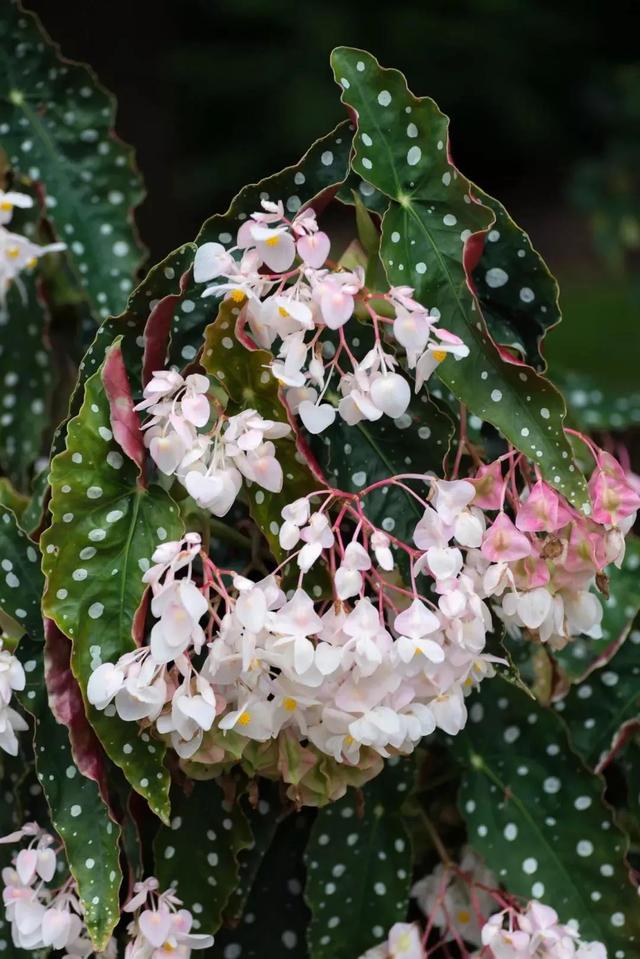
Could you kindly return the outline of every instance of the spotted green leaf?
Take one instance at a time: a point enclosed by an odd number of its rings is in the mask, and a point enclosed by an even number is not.
[[[2,506],[0,510],[0,553],[3,557],[3,572],[0,581],[0,609],[21,623],[29,634],[22,637],[17,653],[23,665],[27,681],[24,690],[17,695],[20,703],[33,717],[34,750],[38,777],[49,807],[52,824],[63,841],[69,867],[78,884],[79,895],[86,911],[88,929],[95,942],[101,946],[105,944],[119,918],[118,892],[121,879],[119,863],[118,828],[110,818],[96,783],[79,772],[72,752],[68,729],[57,721],[49,705],[44,673],[43,623],[39,608],[45,580],[40,569],[38,551],[18,525],[12,512]]]
[[[390,200],[382,224],[381,258],[391,285],[408,284],[416,290],[416,298],[432,311],[438,311],[444,327],[463,338],[471,355],[459,363],[449,356],[437,369],[443,382],[473,413],[497,427],[514,445],[536,461],[547,479],[577,506],[589,509],[585,481],[572,459],[571,448],[563,431],[564,403],[558,391],[530,367],[515,365],[503,357],[490,337],[476,299],[470,290],[468,272],[477,260],[484,233],[494,225],[495,215],[489,207],[474,201],[471,184],[455,169],[448,156],[448,121],[431,99],[413,97],[401,72],[381,68],[373,56],[362,51],[340,47],[332,55],[333,72],[342,89],[342,100],[355,111],[358,123],[352,169]]]
[[[603,781],[584,766],[571,750],[564,725],[554,711],[540,706],[514,686],[498,679],[484,683],[470,703],[470,723],[454,741],[454,750],[464,766],[459,800],[468,826],[469,840],[512,894],[552,903],[562,921],[577,920],[584,938],[604,941],[610,956],[629,959],[636,955],[640,938],[640,915],[636,888],[631,885],[625,860],[626,838],[616,825],[610,810],[602,801]]]
[[[314,824],[305,856],[307,871],[305,897],[312,911],[308,940],[311,959],[353,959],[384,939],[393,923],[406,919],[412,870],[412,859],[409,838],[399,811],[412,784],[412,766],[410,761],[388,761],[382,773],[363,788],[363,807],[355,791],[350,791],[344,798],[321,809]]]
[[[177,539],[182,532],[177,508],[166,492],[157,486],[144,487],[135,464],[121,451],[113,437],[109,405],[99,370],[86,381],[83,403],[77,416],[69,422],[65,450],[54,458],[50,475],[52,524],[42,537],[43,567],[47,580],[43,610],[73,642],[72,667],[84,694],[93,669],[102,662],[112,662],[134,647],[132,625],[144,593],[142,574],[149,567],[151,554],[160,541]],[[88,716],[110,758],[122,768],[132,787],[148,800],[153,810],[164,820],[168,817],[169,774],[163,764],[164,746],[150,741],[146,732],[140,736],[138,726],[88,706]],[[117,342],[110,350],[121,349]]]
[[[599,767],[607,762],[612,752],[616,752],[631,729],[640,727],[640,629],[630,631],[614,656],[592,671],[584,681],[572,687],[567,696],[555,705],[568,726],[573,747],[591,768]]]
[[[554,656],[571,682],[576,682],[590,673],[596,663],[606,662],[629,633],[640,610],[640,539],[631,535],[627,541],[625,556],[620,570],[612,565],[607,570],[609,581],[609,598],[599,597],[603,605],[602,638],[594,639],[586,636],[578,637],[561,650],[554,652]]]
[[[49,400],[53,382],[51,356],[44,339],[47,323],[47,310],[37,293],[35,276],[25,276],[20,289],[13,283],[4,303],[0,304],[0,326],[3,346],[0,352],[0,382],[2,386],[3,409],[0,415],[0,462],[4,471],[22,491],[27,489],[30,470],[41,451],[43,436],[49,417]]]
[[[194,915],[197,931],[214,934],[221,925],[223,912],[238,881],[238,854],[252,844],[251,831],[239,799],[233,804],[227,801],[216,782],[208,781],[189,784],[194,787],[188,794],[175,787],[171,794],[172,818],[170,826],[161,827],[154,842],[155,872],[163,889],[174,883],[180,898]]]
[[[308,837],[310,817],[307,810],[289,815],[281,822],[257,872],[240,923],[230,928],[223,927],[217,934],[212,954],[216,959],[232,959],[237,956],[243,959],[263,959],[267,956],[296,959],[307,959],[308,954],[305,944],[305,931],[309,915],[302,897],[304,877],[303,852]]]
[[[635,734],[630,740],[620,758],[620,765],[626,777],[627,794],[625,806],[635,823],[636,836],[640,830],[640,735]]]
[[[40,608],[44,582],[39,562],[40,558],[39,551],[18,525],[15,515],[12,510],[2,505],[0,509],[0,558],[2,556],[0,576],[0,610],[20,624],[21,628],[35,638],[42,635],[42,616]]]
[[[88,67],[63,59],[35,16],[25,11],[17,0],[6,0],[0,13],[0,135],[10,163],[44,184],[48,216],[61,239],[68,243],[68,256],[78,280],[85,290],[95,318],[119,311],[132,287],[132,276],[141,254],[130,211],[142,201],[143,186],[135,168],[132,149],[117,139],[113,132],[115,102]]]
[[[42,451],[43,436],[49,421],[49,403],[53,382],[52,368],[53,364],[47,338],[49,317],[46,305],[39,292],[37,273],[24,272],[19,281],[11,284],[4,300],[0,302],[0,330],[2,341],[0,348],[0,383],[2,387],[2,409],[0,413],[0,463],[4,471],[21,491],[26,491],[32,466]],[[32,217],[15,215],[10,227],[18,232],[33,236],[35,223]]]
[[[227,411],[232,414],[248,408],[255,408],[264,418],[279,421],[287,421],[285,409],[279,397],[278,384],[267,367],[272,361],[271,353],[261,350],[250,350],[238,340],[235,330],[239,309],[229,299],[221,304],[217,319],[207,328],[201,362],[208,374],[224,389],[231,401]],[[254,484],[248,491],[248,500],[251,513],[268,542],[275,557],[280,560],[285,557],[278,541],[281,510],[285,505],[317,488],[317,483],[299,453],[293,439],[285,437],[276,441],[277,457],[283,469],[284,477],[283,490],[279,493],[271,493]]]
[[[286,814],[280,805],[279,784],[263,779],[259,781],[259,793],[254,802],[245,804],[244,810],[252,837],[250,845],[238,852],[238,881],[229,898],[224,915],[225,925],[235,925],[241,921],[261,865],[272,844],[277,828]]]
[[[53,827],[61,837],[70,871],[77,883],[89,934],[98,948],[105,946],[120,917],[119,892],[122,875],[119,863],[119,827],[110,817],[97,783],[79,772],[72,751],[67,728],[56,720],[49,705],[44,677],[42,644],[25,637],[20,644],[19,653],[27,674],[27,684],[19,699],[34,719],[34,750],[36,758],[37,775],[48,803]]]
[[[558,298],[558,285],[541,256],[534,248],[528,235],[513,220],[503,205],[474,185],[471,194],[494,213],[495,221],[487,235],[479,262],[471,274],[483,316],[495,342],[511,348],[527,363],[543,372],[547,364],[541,352],[542,342],[548,330],[561,320]]]

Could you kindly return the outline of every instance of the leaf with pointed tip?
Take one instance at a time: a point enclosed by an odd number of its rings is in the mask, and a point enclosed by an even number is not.
[[[554,387],[531,368],[509,362],[492,342],[469,284],[469,275],[481,252],[484,234],[496,221],[492,211],[472,198],[473,187],[455,168],[448,157],[448,121],[431,99],[413,97],[401,72],[381,68],[375,58],[363,51],[341,47],[331,54],[335,78],[342,88],[342,100],[356,113],[358,125],[352,169],[391,200],[383,219],[381,258],[391,285],[412,285],[420,302],[441,316],[444,327],[462,338],[470,350],[470,356],[458,362],[450,356],[441,363],[437,373],[450,390],[475,414],[496,426],[514,445],[536,461],[547,479],[578,507],[589,509],[586,482],[572,460],[571,448],[563,430],[564,402]]]
[[[494,213],[494,223],[486,238],[479,261],[471,275],[482,313],[494,341],[513,350],[532,366],[542,371],[547,367],[541,352],[542,341],[547,331],[562,320],[558,300],[558,285],[541,256],[534,248],[529,237],[515,222],[501,203],[484,192],[474,184],[470,184],[471,193],[475,199]],[[352,174],[348,182],[339,192],[338,197],[342,202],[359,204],[382,217],[389,204],[389,199],[369,183]],[[352,198],[347,193],[346,186],[351,186]]]
[[[34,749],[38,777],[50,809],[52,824],[63,840],[70,869],[77,881],[90,935],[99,946],[104,947],[119,918],[118,892],[121,878],[119,863],[118,830],[101,798],[98,785],[80,772],[71,748],[69,729],[58,720],[50,706],[44,672],[43,623],[40,608],[44,579],[39,564],[38,550],[19,527],[13,514],[8,509],[0,507],[0,554],[11,559],[12,569],[3,577],[7,583],[0,584],[0,608],[22,624],[28,633],[22,639],[18,648],[18,656],[25,670],[26,686],[16,697],[34,719]],[[10,573],[17,581],[14,587],[9,581]]]
[[[135,646],[132,634],[133,622],[145,590],[141,575],[148,568],[153,551],[161,540],[175,540],[183,533],[178,510],[168,494],[158,486],[143,487],[136,466],[115,443],[108,399],[102,383],[102,368],[87,380],[80,413],[68,424],[66,449],[53,460],[50,479],[52,524],[42,536],[43,567],[47,580],[43,610],[73,642],[72,666],[84,695],[92,672],[101,662],[113,662]],[[88,706],[89,719],[109,757],[122,768],[132,787],[147,799],[156,814],[167,820],[169,776],[163,762],[165,750],[161,743],[151,743],[147,734],[139,735],[138,725],[126,722]],[[111,348],[111,357],[118,354],[121,346],[117,341]]]
[[[485,682],[470,703],[470,723],[453,741],[454,751],[464,766],[460,798],[471,842],[511,894],[551,902],[563,922],[578,921],[583,938],[603,941],[612,956],[619,950],[630,957],[634,952],[630,945],[640,942],[640,914],[637,908],[637,892],[630,881],[625,857],[626,839],[602,800],[603,780],[588,770],[571,750],[564,725],[553,710],[539,706],[518,688],[497,679]]]
[[[413,782],[414,768],[411,760],[388,760],[382,773],[363,788],[363,809],[355,792],[350,790],[344,798],[321,809],[315,821],[305,856],[307,871],[305,898],[312,911],[308,940],[311,959],[353,959],[381,941],[394,923],[405,919],[408,908],[412,871],[411,844],[400,811]]]
[[[217,319],[207,327],[201,362],[208,374],[218,383],[232,400],[227,412],[236,413],[248,408],[256,409],[265,419],[287,422],[287,416],[279,395],[278,384],[268,367],[274,357],[264,350],[250,350],[239,341],[235,331],[239,309],[230,299],[221,303]],[[248,491],[248,500],[251,513],[268,542],[274,556],[280,561],[286,555],[280,547],[278,536],[282,507],[315,489],[317,484],[298,451],[295,443],[288,436],[276,441],[276,455],[285,475],[281,493],[270,493],[254,483]]]
[[[252,843],[251,830],[238,798],[234,804],[225,800],[222,791],[214,781],[192,783],[193,789],[188,795],[176,787],[171,792],[172,820],[170,827],[160,827],[154,842],[155,872],[163,889],[176,883],[178,895],[197,920],[197,931],[205,933],[216,933],[221,924],[223,913],[231,895],[237,884],[239,875],[238,854]]]
[[[572,687],[567,696],[554,705],[568,726],[573,748],[591,768],[602,768],[621,747],[631,731],[640,727],[640,630],[631,631],[621,644],[617,652],[599,668],[593,670],[584,681]]]
[[[133,274],[142,254],[130,213],[143,199],[143,185],[134,165],[133,150],[117,139],[113,132],[115,108],[113,98],[98,82],[90,68],[63,59],[36,17],[14,0],[7,0],[0,11],[0,122],[2,126],[2,144],[13,166],[22,167],[27,156],[32,177],[45,185],[48,216],[59,236],[69,244],[68,257],[80,285],[84,288],[95,318],[119,311],[131,287]]]
[[[586,636],[577,637],[563,649],[552,653],[571,682],[576,682],[588,675],[597,663],[605,663],[617,650],[620,644],[629,633],[640,610],[640,539],[634,536],[628,536],[625,554],[620,570],[612,565],[607,570],[609,581],[609,598],[599,597],[603,607],[602,638],[596,640]]]

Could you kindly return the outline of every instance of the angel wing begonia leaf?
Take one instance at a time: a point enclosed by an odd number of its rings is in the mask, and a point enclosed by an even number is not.
[[[187,908],[195,914],[199,932],[214,933],[220,927],[224,910],[237,883],[239,873],[238,854],[252,844],[252,834],[239,800],[232,803],[226,800],[220,787],[214,782],[197,782],[188,796],[177,788],[172,791],[172,820],[170,826],[161,827],[154,842],[155,870],[162,887],[167,887],[173,882],[177,883],[178,893]]]
[[[631,959],[640,940],[640,915],[637,908],[637,891],[631,884],[625,859],[627,841],[602,798],[604,783],[600,777],[590,772],[571,750],[564,725],[554,711],[537,704],[521,690],[499,679],[483,685],[470,702],[470,723],[454,741],[454,749],[464,768],[459,802],[469,830],[469,840],[512,894],[552,903],[562,921],[577,920],[582,937],[602,941],[611,954]]]
[[[21,491],[26,491],[31,468],[41,451],[44,433],[49,421],[50,400],[53,384],[53,360],[48,339],[49,313],[39,288],[39,276],[37,272],[24,271],[18,280],[11,284],[4,299],[0,303],[0,327],[3,347],[0,351],[0,380],[3,390],[0,418],[0,462],[4,471]],[[32,210],[15,213],[10,229],[34,239],[35,221]]]
[[[217,933],[215,947],[222,956],[240,956],[244,959],[261,959],[266,955],[299,957],[305,959],[308,955],[305,943],[305,932],[308,921],[308,912],[302,898],[304,876],[303,853],[309,832],[308,810],[288,815],[279,825],[275,836],[259,866],[239,924],[229,928],[224,927]]]
[[[307,871],[305,897],[312,911],[308,937],[311,959],[352,959],[383,940],[391,926],[406,917],[412,869],[410,841],[399,811],[412,785],[413,768],[410,760],[387,761],[382,773],[363,788],[363,809],[359,806],[357,795],[352,790],[342,799],[323,808],[315,821],[305,856]]]
[[[542,354],[542,342],[548,330],[559,322],[561,317],[558,301],[558,285],[541,256],[533,246],[529,237],[511,217],[503,205],[473,184],[471,190],[472,196],[494,212],[495,221],[487,235],[479,262],[472,272],[472,278],[484,319],[495,342],[511,349],[532,367],[544,371],[546,362]]]
[[[640,630],[630,631],[613,656],[605,661],[599,668],[593,669],[584,681],[572,687],[567,696],[556,704],[556,708],[567,725],[573,747],[591,768],[601,767],[622,747],[626,738],[632,731],[640,728]]]
[[[413,286],[417,299],[442,318],[446,328],[463,339],[471,354],[460,363],[449,357],[439,365],[438,374],[448,388],[475,414],[497,427],[513,444],[537,462],[546,478],[579,508],[589,509],[585,481],[574,463],[569,444],[563,430],[564,402],[553,386],[530,367],[508,361],[491,339],[468,277],[479,258],[486,233],[495,223],[494,211],[473,199],[473,186],[453,167],[448,154],[448,122],[431,99],[413,97],[401,72],[381,68],[375,58],[361,50],[340,47],[332,55],[333,72],[342,90],[342,100],[356,113],[358,125],[352,166],[358,175],[387,196],[389,203],[382,224],[381,256],[390,284]]]
[[[150,564],[151,553],[161,541],[177,539],[183,533],[177,508],[166,492],[156,485],[144,487],[137,467],[115,441],[108,398],[102,380],[102,368],[87,380],[82,406],[77,416],[68,425],[66,449],[53,460],[50,479],[52,524],[42,536],[43,569],[47,578],[43,610],[73,642],[72,665],[84,694],[93,668],[103,662],[113,662],[135,645],[132,633],[134,618],[146,590],[141,576]],[[137,726],[88,707],[88,716],[110,758],[122,768],[132,787],[148,800],[153,810],[163,819],[168,818],[169,775],[163,763],[164,746],[150,742],[147,733],[140,736]],[[120,345],[116,342],[107,354],[107,363],[120,357]]]
[[[142,253],[130,215],[143,197],[143,184],[134,166],[132,149],[117,139],[113,132],[115,108],[113,98],[104,90],[88,67],[63,59],[33,13],[26,12],[17,0],[6,0],[0,14],[0,117],[2,144],[13,166],[25,170],[33,180],[43,183],[47,199],[47,215],[61,239],[68,243],[68,256],[79,283],[84,288],[95,320],[119,311],[131,289],[134,271]]]
[[[17,651],[26,675],[26,687],[17,695],[21,704],[33,718],[34,750],[38,777],[49,807],[52,824],[61,837],[70,870],[77,882],[79,894],[85,910],[88,930],[99,947],[105,946],[119,917],[118,892],[121,880],[118,841],[119,830],[101,796],[98,784],[78,769],[67,726],[54,714],[45,682],[45,651],[40,603],[44,584],[37,548],[19,527],[12,512],[2,506],[0,510],[0,552],[12,568],[3,572],[0,584],[0,609],[23,625],[28,634],[22,637]],[[64,699],[68,703],[68,689]]]

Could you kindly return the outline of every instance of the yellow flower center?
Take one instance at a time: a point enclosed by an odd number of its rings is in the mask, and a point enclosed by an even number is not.
[[[436,361],[441,362],[445,359],[447,355],[446,351],[440,350],[433,350],[432,353],[433,356]]]
[[[251,721],[251,715],[247,710],[238,718],[238,724],[243,727],[248,725]]]
[[[283,307],[281,305],[278,309],[278,311],[279,315],[284,318],[288,318],[290,316],[289,312]]]
[[[271,247],[274,247],[278,245],[280,241],[280,237],[281,236],[278,235],[270,237],[265,241],[267,245]]]
[[[237,303],[241,303],[245,299],[245,295],[243,291],[239,289],[235,289],[230,291],[230,297],[233,301]]]
[[[0,203],[0,210],[7,212],[11,211],[13,208],[13,204],[9,201],[5,200]]]
[[[286,710],[292,712],[296,710],[297,706],[297,702],[294,698],[286,697],[283,701],[283,705]]]
[[[19,249],[16,245],[11,247],[7,248],[6,255],[10,258],[16,258],[19,254]]]
[[[462,925],[468,924],[471,920],[471,916],[469,912],[465,910],[460,910],[457,915],[458,922]]]

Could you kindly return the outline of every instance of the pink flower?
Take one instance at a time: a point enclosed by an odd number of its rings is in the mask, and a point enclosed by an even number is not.
[[[515,526],[522,532],[553,532],[566,526],[573,518],[569,509],[555,490],[540,479],[532,488],[526,501],[520,505],[516,518]]]
[[[525,558],[531,554],[532,548],[530,541],[524,534],[519,532],[506,514],[502,511],[497,517],[492,525],[485,534],[481,549],[482,554],[488,559],[493,562],[512,561]]]
[[[611,454],[601,450],[596,466],[588,484],[593,506],[592,518],[596,522],[616,525],[623,518],[633,515],[640,507],[640,497],[626,476],[621,466]]]

